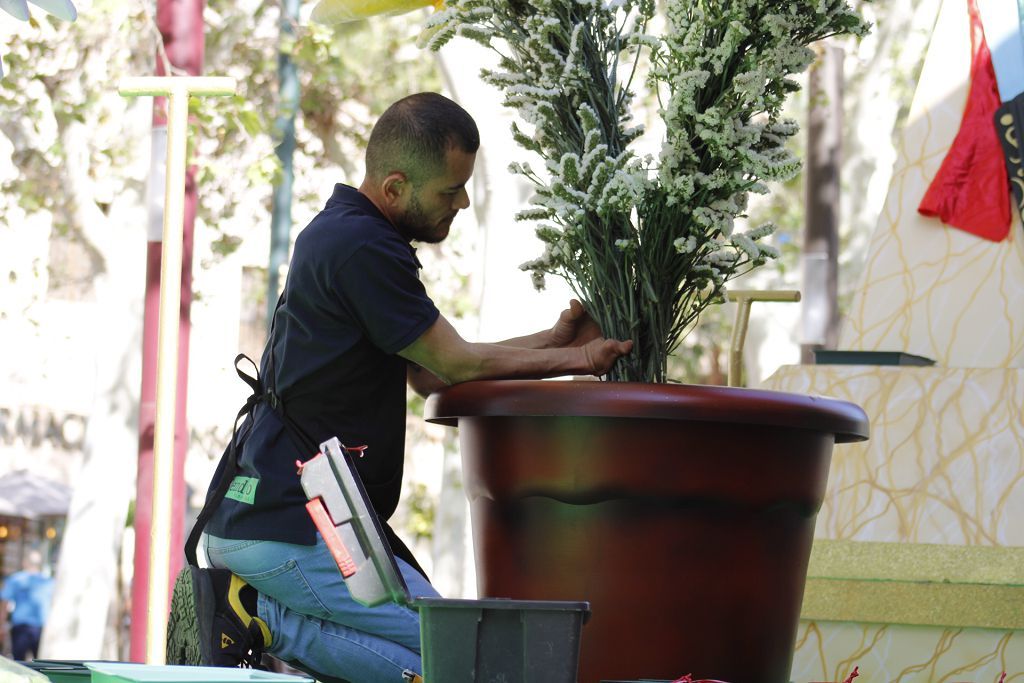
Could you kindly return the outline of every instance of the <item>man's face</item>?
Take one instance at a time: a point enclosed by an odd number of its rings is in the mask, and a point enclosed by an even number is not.
[[[394,219],[395,226],[406,239],[429,243],[439,243],[447,237],[453,221],[458,211],[469,207],[470,203],[466,186],[473,172],[475,161],[475,153],[467,153],[457,149],[448,149],[443,170],[438,174],[417,185],[410,186],[410,193],[403,209]]]

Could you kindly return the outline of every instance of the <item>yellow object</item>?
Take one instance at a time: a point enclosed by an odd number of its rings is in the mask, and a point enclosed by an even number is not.
[[[1024,548],[879,542],[841,541],[816,539],[812,551],[802,610],[803,620],[984,628],[993,629],[1024,630]]]
[[[162,95],[168,98],[167,164],[161,254],[161,277],[158,334],[156,415],[154,441],[153,486],[150,549],[149,602],[147,616],[147,633],[146,664],[164,665],[170,577],[170,549],[179,327],[183,239],[188,101],[190,96],[225,96],[233,94],[236,88],[234,79],[207,77],[140,77],[121,80],[119,91],[122,96]]]
[[[240,592],[248,584],[237,575],[231,574],[228,595],[229,604],[247,629],[253,621],[257,622],[263,638],[263,649],[269,648],[272,643],[272,636],[268,626],[265,621],[248,613],[241,601]]]
[[[779,302],[799,302],[801,298],[800,292],[795,290],[762,291],[752,290],[727,290],[728,301],[738,303],[730,349],[727,386],[736,387],[741,386],[742,362],[744,345],[749,319],[751,302],[756,301]]]
[[[320,0],[313,10],[311,17],[314,22],[330,25],[335,25],[365,19],[371,16],[399,14],[430,6],[439,9],[443,4],[443,0]]]

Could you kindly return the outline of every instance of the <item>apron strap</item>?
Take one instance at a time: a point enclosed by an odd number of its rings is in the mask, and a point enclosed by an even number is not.
[[[197,566],[197,548],[204,527],[229,489],[239,469],[237,453],[238,448],[239,422],[251,416],[257,404],[268,399],[268,392],[264,392],[257,367],[254,377],[243,372],[239,365],[242,360],[246,360],[256,368],[255,362],[244,354],[238,354],[234,361],[235,368],[237,375],[252,388],[253,392],[238,412],[234,421],[232,436],[218,466],[220,475],[213,490],[209,493],[185,544],[185,554],[188,565]]]

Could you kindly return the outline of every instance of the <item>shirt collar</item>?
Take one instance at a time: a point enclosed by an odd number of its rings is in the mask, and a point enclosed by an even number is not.
[[[404,241],[408,244],[412,257],[417,267],[422,269],[422,265],[417,256],[415,247],[404,238],[369,198],[364,195],[355,188],[343,183],[336,183],[333,193],[325,205],[325,210],[341,205],[346,205],[358,207],[370,215],[381,220]]]
[[[359,207],[374,216],[386,221],[386,218],[373,203],[371,200],[361,193],[355,188],[342,183],[337,183],[334,188],[332,195],[326,203],[325,208],[331,208],[341,204]]]

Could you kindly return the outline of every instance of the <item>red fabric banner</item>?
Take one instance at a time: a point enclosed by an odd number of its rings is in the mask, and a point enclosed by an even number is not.
[[[930,185],[918,209],[920,214],[941,219],[944,223],[992,241],[1001,241],[1008,235],[1011,219],[1010,190],[1003,154],[993,116],[1001,104],[990,52],[986,42],[976,0],[968,0],[971,23],[972,56],[970,89],[960,128],[936,176]]]

